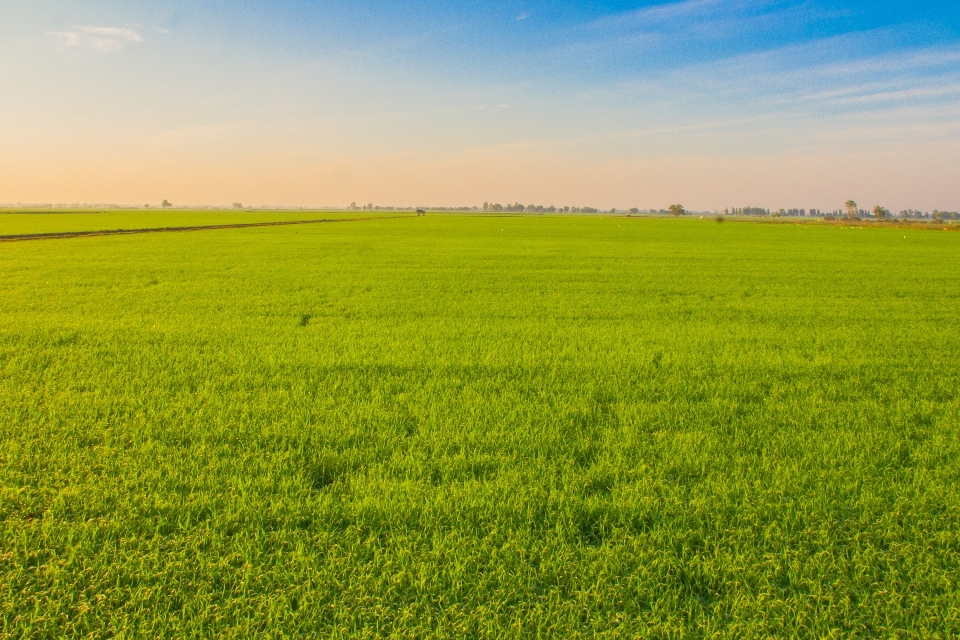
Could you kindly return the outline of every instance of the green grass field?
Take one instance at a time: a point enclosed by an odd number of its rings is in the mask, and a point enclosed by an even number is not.
[[[248,212],[218,211],[185,211],[177,210],[160,212],[138,211],[100,212],[89,212],[81,210],[67,213],[46,213],[0,212],[0,236],[51,233],[160,228],[223,225],[300,220],[335,219],[382,216],[385,212],[369,212],[365,211],[347,212],[314,211],[302,212],[272,212],[252,211]],[[394,215],[412,215],[404,212],[395,212]]]
[[[960,234],[931,231],[601,217],[427,217],[334,224],[19,242],[0,246],[0,637],[531,637],[954,637],[960,634]]]

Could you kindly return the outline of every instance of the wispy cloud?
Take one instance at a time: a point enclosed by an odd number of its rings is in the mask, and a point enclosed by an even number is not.
[[[529,12],[523,12],[516,16],[516,21],[520,21],[524,20],[529,17],[530,17],[531,13]]]
[[[657,5],[602,18],[592,24],[597,27],[628,27],[660,25],[682,20],[686,22],[692,19],[700,19],[723,12],[728,13],[744,4],[740,2],[732,2],[721,0],[685,0],[683,1]]]
[[[840,106],[850,106],[886,103],[900,104],[907,103],[916,103],[925,104],[940,99],[960,96],[960,81],[955,75],[942,78],[922,78],[913,83],[898,79],[882,82],[844,86],[833,90],[808,92],[799,91],[768,99],[768,103],[772,105],[798,104],[802,103],[829,104]],[[907,86],[911,84],[918,86]]]
[[[77,47],[90,49],[102,53],[118,53],[129,44],[142,42],[143,38],[137,30],[129,27],[108,27],[79,26],[67,31],[50,31],[45,35],[59,40],[62,46],[69,48]]]
[[[803,32],[805,28],[847,14],[842,10],[826,10],[804,0],[683,0],[679,2],[669,2],[604,17],[585,25],[586,38],[577,42],[572,49],[620,49],[624,46],[655,48],[667,46],[675,47],[681,42],[685,47],[696,42],[752,43],[758,45],[766,39],[772,42],[781,41],[797,30]]]
[[[180,147],[232,139],[250,130],[252,124],[247,121],[236,121],[206,126],[192,126],[180,127],[157,133],[148,135],[136,134],[129,139],[130,144],[143,148]]]
[[[729,103],[743,109],[790,105],[806,108],[844,105],[857,109],[873,104],[917,101],[928,104],[933,99],[950,97],[960,93],[960,47],[948,47],[890,51],[874,45],[891,41],[894,35],[879,30],[826,38],[676,67],[639,75],[619,83],[618,90],[628,95],[658,96],[696,100],[703,105]]]
[[[960,58],[956,49],[933,49],[869,55],[856,59],[838,62],[831,59],[830,49],[845,48],[840,37],[806,47],[794,46],[774,51],[731,59],[708,65],[692,73],[709,87],[720,89],[715,83],[721,83],[735,94],[749,95],[768,104],[810,104],[858,109],[909,103],[929,104],[936,99],[948,99],[959,94]]]

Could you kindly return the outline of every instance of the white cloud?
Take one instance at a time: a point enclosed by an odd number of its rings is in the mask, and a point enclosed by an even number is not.
[[[625,95],[642,96],[645,103],[675,100],[698,103],[705,109],[723,104],[739,111],[789,110],[815,113],[887,109],[909,103],[930,105],[945,102],[960,103],[960,50],[956,47],[932,48],[878,53],[863,46],[871,40],[888,41],[890,36],[880,32],[864,32],[803,43],[650,73],[620,82],[618,87]]]
[[[521,21],[531,16],[530,12],[524,12],[520,14],[516,17],[516,21]]]
[[[48,31],[47,36],[60,40],[62,46],[69,48],[74,47],[87,48],[102,53],[118,53],[128,44],[142,42],[143,38],[136,29],[125,27],[104,27],[78,26],[68,31]]]
[[[843,15],[843,11],[832,11],[817,7],[803,0],[684,0],[664,3],[601,18],[585,25],[599,40],[586,40],[579,43],[579,47],[604,48],[629,46],[655,48],[676,42],[677,36],[699,41],[719,41],[752,38],[759,42],[768,37],[772,43],[783,37],[785,31],[794,30],[803,25],[810,25]]]
[[[130,144],[144,148],[181,147],[200,144],[206,144],[213,141],[234,139],[250,130],[251,123],[246,121],[237,121],[207,126],[189,126],[176,128],[150,135],[135,135],[129,139]]]
[[[684,0],[686,1],[655,5],[612,17],[604,18],[597,21],[597,25],[625,25],[640,24],[644,25],[659,24],[680,20],[688,20],[716,14],[725,9],[731,3],[724,3],[719,0]],[[734,3],[734,7],[739,7],[740,3]]]
[[[45,34],[49,37],[52,37],[60,39],[62,45],[66,47],[79,46],[80,44],[80,34],[75,31],[57,32],[59,31],[52,31]]]

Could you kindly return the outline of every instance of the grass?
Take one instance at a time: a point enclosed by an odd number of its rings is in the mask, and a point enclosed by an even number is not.
[[[382,212],[334,212],[330,211],[272,212],[185,211],[177,210],[168,212],[128,211],[115,212],[111,211],[57,213],[25,212],[20,211],[0,212],[0,236],[66,232],[201,226],[306,220],[383,216]]]
[[[365,222],[15,243],[0,248],[0,634],[7,637],[275,637],[313,634],[325,637],[951,637],[960,634],[960,335],[960,235],[917,231],[659,219],[430,216]]]

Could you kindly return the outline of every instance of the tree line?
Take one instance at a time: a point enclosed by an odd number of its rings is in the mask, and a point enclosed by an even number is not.
[[[843,207],[829,211],[812,208],[771,209],[749,205],[744,207],[731,207],[713,213],[738,216],[798,217],[813,217],[829,220],[845,219],[850,220],[874,219],[879,221],[897,218],[901,219],[930,220],[939,222],[960,220],[960,212],[934,210],[930,212],[912,209],[902,210],[896,216],[888,208],[878,205],[869,210],[860,208],[854,200],[848,200]],[[348,209],[360,211],[407,211],[419,208],[428,211],[528,213],[591,213],[636,214],[684,216],[688,213],[681,204],[672,204],[667,209],[657,208],[641,209],[636,207],[627,209],[613,208],[608,210],[585,206],[562,206],[513,203],[503,204],[484,201],[482,207],[473,206],[445,207],[410,207],[376,206],[371,203],[360,205],[352,201]]]
[[[829,211],[825,211],[814,208],[806,209],[786,209],[772,210],[753,206],[728,208],[723,210],[723,214],[745,216],[798,217],[815,217],[830,220],[846,219],[853,220],[873,219],[881,221],[896,217],[901,219],[932,220],[940,222],[947,220],[960,220],[960,212],[932,210],[932,212],[910,209],[900,211],[896,216],[887,208],[877,204],[870,210],[862,209],[854,200],[847,200],[842,208]]]
[[[483,202],[482,212],[518,212],[541,213],[599,213],[604,212],[599,209],[587,206],[583,207],[577,207],[565,206],[559,207],[552,205],[547,206],[530,204],[526,205],[518,203],[504,205],[497,203]]]
[[[485,212],[516,212],[539,213],[600,213],[623,214],[640,214],[663,215],[670,214],[675,216],[684,215],[688,212],[679,204],[670,205],[669,209],[659,209],[655,208],[643,209],[635,207],[627,209],[620,208],[602,209],[586,206],[579,207],[575,206],[565,206],[559,207],[552,205],[546,206],[530,204],[526,205],[518,203],[504,205],[497,203],[484,202],[481,210]]]

